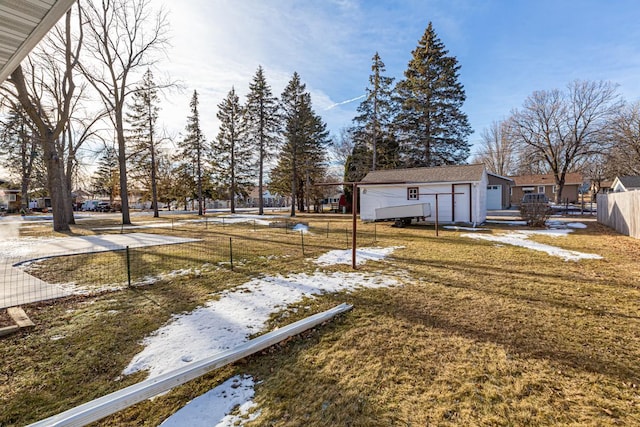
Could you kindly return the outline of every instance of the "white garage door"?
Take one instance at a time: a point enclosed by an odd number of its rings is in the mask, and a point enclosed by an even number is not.
[[[487,210],[497,210],[502,209],[502,185],[489,185],[487,188]]]

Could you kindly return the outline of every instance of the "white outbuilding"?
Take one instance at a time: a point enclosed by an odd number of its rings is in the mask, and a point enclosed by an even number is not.
[[[486,220],[488,175],[484,165],[480,164],[420,168],[414,168],[370,171],[359,184],[360,214],[362,221],[373,221],[377,219],[375,211],[381,212],[386,208],[428,203],[430,215],[424,220],[432,223],[436,221],[436,213],[438,223],[459,223],[480,224]]]

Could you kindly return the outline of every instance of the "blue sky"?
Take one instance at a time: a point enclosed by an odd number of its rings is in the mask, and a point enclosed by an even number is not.
[[[467,100],[463,108],[474,130],[468,141],[477,145],[481,133],[492,121],[504,119],[534,91],[563,88],[573,80],[608,80],[620,85],[619,92],[629,103],[640,100],[640,2],[628,0],[520,0],[416,0],[394,1],[338,0],[185,0],[181,1],[153,0],[154,6],[164,5],[168,13],[172,46],[157,68],[183,83],[185,91],[171,93],[163,103],[162,119],[171,134],[183,131],[189,113],[188,104],[194,88],[200,93],[200,114],[206,136],[211,141],[218,131],[217,106],[233,86],[243,96],[258,65],[262,65],[275,94],[279,96],[294,71],[298,72],[310,91],[316,112],[321,115],[335,136],[341,128],[349,125],[359,101],[335,105],[363,95],[368,82],[372,55],[378,51],[387,68],[387,75],[400,80],[415,47],[430,20],[446,48],[461,64],[460,81],[465,87]]]

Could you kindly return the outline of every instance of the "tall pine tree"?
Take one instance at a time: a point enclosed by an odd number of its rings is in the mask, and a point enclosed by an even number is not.
[[[290,193],[292,198],[291,216],[295,216],[296,204],[299,211],[303,211],[306,197],[308,208],[313,184],[322,181],[326,174],[326,167],[325,162],[327,146],[329,142],[326,125],[318,115],[313,111],[310,94],[305,91],[306,85],[302,83],[299,75],[295,72],[281,96],[281,110],[283,114],[284,140],[277,163],[271,174],[272,187],[283,194]]]
[[[259,216],[264,214],[263,205],[265,163],[273,155],[279,141],[280,121],[278,101],[272,94],[271,88],[266,81],[262,67],[260,65],[250,85],[245,108],[245,123],[247,141],[251,142],[257,150],[259,206]]]
[[[247,142],[242,107],[233,87],[225,99],[218,106],[217,117],[220,121],[220,126],[216,141],[212,146],[214,179],[217,184],[227,189],[230,200],[230,207],[231,213],[235,213],[237,195],[247,196],[253,172],[253,148]]]
[[[156,127],[159,109],[158,105],[159,99],[151,70],[149,68],[143,76],[142,82],[136,89],[125,118],[132,128],[128,139],[132,145],[132,152],[130,159],[132,177],[146,184],[150,187],[153,214],[154,218],[159,216],[158,204],[157,177],[158,162],[157,161],[159,144],[157,140]]]
[[[187,118],[186,135],[184,139],[177,144],[181,150],[179,154],[185,167],[183,169],[189,172],[196,186],[195,193],[198,203],[198,215],[203,215],[203,183],[204,165],[206,158],[206,141],[201,128],[198,108],[199,104],[197,91],[195,89],[190,103],[191,115]]]
[[[425,32],[414,51],[403,79],[396,86],[396,99],[401,108],[394,121],[399,131],[402,159],[406,167],[424,167],[463,163],[470,154],[470,146],[466,139],[472,131],[466,115],[461,109],[466,98],[463,86],[458,80],[460,67],[455,57],[448,56],[448,52],[436,34],[430,22]]]
[[[113,206],[114,200],[119,194],[120,190],[119,184],[120,182],[118,155],[116,148],[112,146],[105,146],[103,153],[98,162],[97,168],[92,179],[92,191],[93,193],[102,197],[108,197],[111,205]]]
[[[397,147],[391,126],[395,108],[392,96],[393,90],[391,86],[394,79],[384,75],[386,68],[377,51],[372,59],[371,69],[372,73],[369,77],[369,85],[366,89],[366,98],[359,106],[357,110],[359,114],[354,119],[353,136],[355,145],[361,145],[369,147],[371,157],[370,166],[371,170],[393,168],[397,167]]]

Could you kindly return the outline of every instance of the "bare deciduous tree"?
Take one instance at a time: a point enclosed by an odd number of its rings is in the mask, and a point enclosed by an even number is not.
[[[515,173],[515,148],[513,140],[507,128],[507,122],[502,121],[500,122],[493,122],[488,128],[484,129],[481,135],[480,152],[474,157],[474,162],[479,162],[484,164],[488,170],[502,176],[507,176]]]
[[[92,86],[96,89],[106,109],[111,112],[111,119],[115,128],[117,141],[120,172],[120,183],[122,207],[122,223],[131,224],[130,219],[127,188],[126,151],[126,142],[124,132],[124,111],[127,97],[134,91],[132,75],[139,69],[145,70],[155,62],[151,54],[163,49],[167,42],[166,36],[168,28],[166,14],[162,11],[155,13],[150,10],[150,0],[103,0],[99,2],[89,3],[84,10],[88,30],[86,48],[90,58],[81,63],[82,71]]]
[[[69,225],[73,220],[70,194],[65,173],[65,154],[60,142],[67,128],[73,105],[76,86],[74,79],[74,70],[78,63],[78,59],[82,44],[82,28],[80,24],[75,45],[72,41],[72,11],[66,13],[63,29],[58,28],[26,62],[27,70],[26,76],[21,65],[14,70],[9,80],[13,87],[4,86],[3,91],[18,101],[31,121],[39,142],[47,172],[47,178],[53,213],[53,226],[55,231],[70,231]]]
[[[620,108],[621,102],[615,85],[608,82],[573,81],[565,92],[557,90],[535,92],[526,99],[521,110],[515,110],[510,119],[509,125],[516,143],[519,147],[531,149],[530,153],[539,156],[548,166],[549,170],[554,176],[557,188],[556,203],[561,201],[566,174],[579,168],[585,160],[607,148],[607,132],[612,118]]]
[[[608,165],[609,179],[616,175],[640,175],[640,101],[624,107],[613,122],[612,133],[612,144]]]

